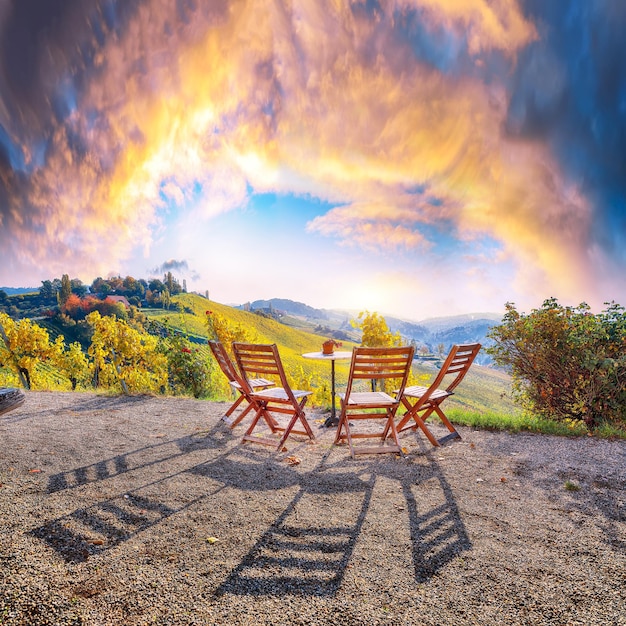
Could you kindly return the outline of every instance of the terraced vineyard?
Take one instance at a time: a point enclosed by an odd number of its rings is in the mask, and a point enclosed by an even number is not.
[[[172,310],[152,309],[141,309],[149,319],[161,322],[184,333],[199,351],[203,358],[212,362],[213,357],[207,344],[206,312],[211,311],[220,315],[233,325],[242,325],[258,343],[277,343],[286,370],[294,386],[310,388],[314,391],[311,401],[314,405],[328,406],[330,402],[330,368],[329,363],[302,358],[302,353],[320,350],[325,337],[281,323],[273,319],[208,300],[195,294],[182,294],[172,298]],[[474,365],[454,396],[447,402],[448,410],[475,413],[513,414],[520,413],[511,400],[511,386],[509,377],[494,369]],[[69,381],[52,365],[44,363],[38,365],[33,380],[33,388],[63,391],[72,389]],[[413,368],[414,383],[427,385],[437,372],[437,365],[416,363]],[[222,400],[228,398],[229,388],[220,372],[214,367],[214,375],[218,383],[212,387],[217,395],[211,399]],[[338,361],[336,365],[336,384],[339,391],[346,385],[350,363]],[[0,386],[7,387],[19,386],[16,375],[9,370],[0,368]],[[350,350],[356,344],[344,341],[341,349]]]
[[[251,331],[259,343],[277,343],[286,369],[295,383],[304,378],[309,379],[313,387],[322,385],[329,386],[330,372],[328,363],[305,359],[301,355],[306,352],[319,351],[324,337],[288,326],[269,318],[214,302],[193,294],[183,294],[172,299],[174,303],[180,303],[189,313],[153,309],[143,310],[150,318],[167,322],[171,326],[187,333],[192,341],[198,342],[198,346],[208,358],[212,358],[206,345],[207,333],[205,322],[207,309],[224,317],[234,324],[240,324]],[[455,394],[448,402],[451,409],[482,413],[516,414],[520,410],[512,403],[510,378],[505,374],[491,368],[474,365]],[[436,375],[437,367],[416,364],[413,369],[418,384],[427,384]],[[336,378],[338,391],[345,385],[348,377],[349,362],[337,361],[336,366]],[[342,349],[349,350],[356,344],[344,342]],[[322,398],[326,394],[320,393],[317,397]]]

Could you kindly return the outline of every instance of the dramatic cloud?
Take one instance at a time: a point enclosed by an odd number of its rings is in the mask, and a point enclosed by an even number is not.
[[[314,200],[319,208],[300,232],[302,263],[308,263],[306,238],[322,239],[387,260],[394,255],[414,274],[429,263],[458,276],[477,297],[493,303],[507,285],[519,293],[596,301],[624,294],[626,181],[626,89],[624,28],[626,11],[619,3],[598,0],[564,5],[531,0],[383,0],[376,2],[296,1],[56,0],[8,0],[0,5],[0,244],[3,258],[0,283],[20,274],[27,283],[78,268],[86,277],[117,271],[138,254],[189,258],[194,267],[210,254],[201,248],[227,214],[244,210],[240,227],[231,234],[236,248],[244,228],[256,229],[257,199],[271,194]],[[407,276],[380,273],[379,285],[403,284]],[[187,262],[172,261],[172,270],[189,270]]]

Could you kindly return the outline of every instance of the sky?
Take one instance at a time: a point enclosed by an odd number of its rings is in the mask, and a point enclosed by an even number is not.
[[[621,0],[173,0],[0,0],[0,287],[36,286],[63,273],[89,284],[98,276],[162,277],[168,270],[188,287],[224,304],[240,304],[258,299],[289,298],[317,307],[375,311],[414,320],[473,312],[502,312],[508,301],[527,313],[553,296],[566,306],[586,302],[597,312],[612,300],[626,306],[626,36],[626,3]]]

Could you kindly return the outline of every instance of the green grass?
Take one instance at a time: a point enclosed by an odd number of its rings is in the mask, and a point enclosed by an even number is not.
[[[570,480],[566,480],[564,484],[564,486],[565,490],[570,491],[579,491],[581,488],[579,484]]]
[[[477,429],[509,432],[513,433],[526,432],[548,435],[573,437],[593,436],[604,439],[617,439],[626,440],[626,429],[610,424],[604,424],[590,432],[582,422],[569,423],[556,421],[524,414],[520,411],[515,414],[506,414],[490,412],[480,413],[454,409],[447,410],[446,415],[454,424],[472,427]]]

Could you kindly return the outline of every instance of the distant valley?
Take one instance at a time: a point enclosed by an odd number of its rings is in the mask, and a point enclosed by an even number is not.
[[[386,321],[391,331],[397,332],[408,341],[414,341],[417,349],[424,348],[430,355],[448,351],[453,344],[478,342],[486,347],[494,342],[487,338],[488,330],[502,321],[502,315],[495,313],[470,313],[455,316],[431,318],[419,321],[411,321],[385,316]],[[237,308],[263,313],[288,325],[331,336],[339,340],[358,340],[358,334],[350,324],[350,320],[355,319],[359,313],[339,310],[317,309],[303,303],[285,299],[274,298],[267,300],[259,300],[241,305]],[[482,351],[477,358],[477,362],[482,365],[489,365],[492,361],[489,355]]]

